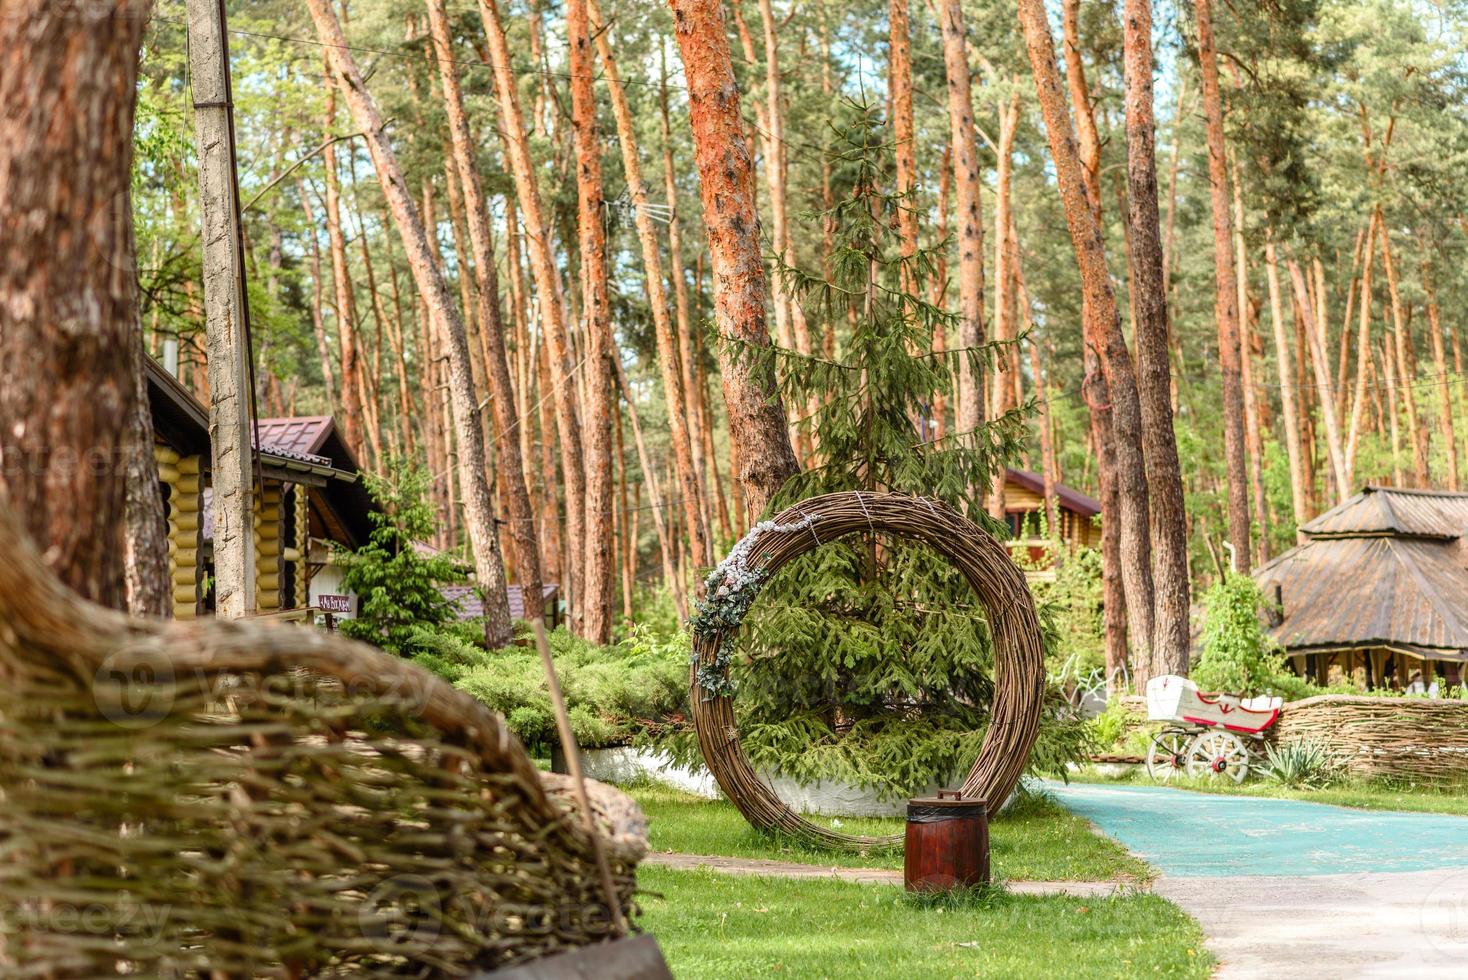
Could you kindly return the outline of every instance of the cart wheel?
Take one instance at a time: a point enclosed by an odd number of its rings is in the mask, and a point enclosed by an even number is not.
[[[1191,777],[1229,778],[1235,783],[1241,783],[1249,772],[1249,754],[1246,745],[1237,735],[1227,731],[1213,730],[1197,736],[1190,747],[1186,760],[1186,772]]]
[[[1182,772],[1186,763],[1191,733],[1180,729],[1164,729],[1155,736],[1149,748],[1146,763],[1147,774],[1155,781],[1166,782]]]

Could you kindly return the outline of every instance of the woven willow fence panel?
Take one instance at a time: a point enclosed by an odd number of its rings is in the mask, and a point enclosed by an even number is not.
[[[1459,700],[1323,695],[1284,705],[1273,735],[1279,744],[1299,740],[1316,741],[1326,746],[1340,765],[1353,775],[1435,782],[1468,781],[1468,702]]]
[[[608,937],[611,927],[590,844],[562,786],[545,787],[528,755],[496,715],[419,668],[360,645],[304,627],[226,622],[146,623],[81,603],[47,574],[8,514],[0,517],[0,735],[0,976],[62,978],[125,975],[153,977],[452,976],[527,960]],[[629,915],[645,838],[635,803],[604,787],[591,804],[609,834],[615,885]]]
[[[726,674],[741,618],[761,586],[780,566],[826,543],[853,534],[878,532],[922,541],[944,556],[971,585],[985,610],[994,642],[995,684],[989,728],[962,788],[965,797],[985,800],[993,812],[1008,798],[1024,769],[1037,734],[1044,689],[1043,645],[1033,600],[1023,575],[1002,546],[970,520],[940,501],[894,494],[847,492],[809,498],[757,526],[733,550],[710,578],[706,603],[717,610],[694,630],[691,694],[692,714],[705,762],[725,794],[755,828],[779,831],[822,846],[853,849],[896,845],[901,836],[871,837],[844,834],[816,825],[792,810],[754,770],[742,749]]]

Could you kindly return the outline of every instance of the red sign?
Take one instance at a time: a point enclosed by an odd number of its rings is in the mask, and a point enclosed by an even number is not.
[[[347,595],[327,594],[321,594],[317,596],[318,607],[325,612],[350,614],[352,610],[352,597]]]

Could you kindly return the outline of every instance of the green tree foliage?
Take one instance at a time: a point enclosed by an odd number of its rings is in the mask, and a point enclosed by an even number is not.
[[[464,573],[450,556],[414,546],[432,535],[436,512],[426,500],[428,472],[400,460],[390,460],[386,476],[364,475],[367,487],[380,509],[369,514],[375,526],[367,544],[356,550],[337,549],[334,560],[344,569],[343,586],[359,598],[358,618],[340,622],[340,631],[397,654],[411,656],[419,647],[426,632],[445,626],[455,619],[454,604],[442,594],[441,586],[464,581]]]
[[[1265,632],[1258,617],[1265,599],[1254,580],[1247,576],[1232,574],[1212,586],[1203,597],[1205,612],[1201,655],[1192,670],[1192,678],[1204,689],[1251,695],[1273,692],[1276,677],[1284,672],[1284,665],[1277,646]]]
[[[993,694],[993,650],[988,625],[970,587],[946,561],[925,545],[874,532],[827,544],[781,568],[766,584],[747,616],[732,673],[745,746],[754,764],[805,780],[836,777],[898,797],[961,773],[977,754]],[[781,270],[816,330],[827,321],[846,331],[837,360],[776,349],[762,355],[790,406],[810,406],[799,425],[817,447],[816,458],[784,487],[772,505],[777,510],[815,494],[846,490],[886,491],[937,497],[998,531],[982,511],[983,495],[996,471],[1017,453],[1024,417],[1016,411],[972,431],[935,442],[928,427],[933,398],[952,393],[960,356],[986,362],[992,349],[930,354],[935,326],[952,326],[953,315],[924,299],[934,272],[933,249],[900,256],[893,215],[913,202],[891,192],[881,122],[869,107],[851,104],[844,109],[831,162],[845,194],[830,211],[809,215],[810,223],[832,220],[836,237],[829,279],[789,267]],[[1047,746],[1038,755],[1053,765],[1067,754],[1065,724],[1047,716]]]

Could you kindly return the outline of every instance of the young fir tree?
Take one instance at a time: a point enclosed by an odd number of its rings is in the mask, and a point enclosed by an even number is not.
[[[464,581],[464,574],[451,555],[420,551],[414,543],[428,540],[436,528],[436,511],[427,498],[429,473],[399,460],[388,460],[386,476],[363,475],[368,490],[380,508],[369,515],[376,525],[367,544],[354,551],[338,550],[335,561],[344,569],[343,587],[359,597],[358,617],[340,622],[341,632],[397,654],[410,657],[416,653],[415,631],[445,626],[454,619],[454,604],[443,595],[439,586]]]
[[[753,762],[805,781],[834,776],[897,797],[964,771],[975,757],[987,722],[993,687],[992,644],[983,611],[967,582],[933,549],[909,540],[873,533],[827,544],[780,569],[766,584],[747,616],[732,674],[745,746]],[[807,469],[787,482],[771,504],[774,511],[816,494],[852,490],[894,492],[938,498],[999,532],[983,510],[991,478],[1019,449],[1024,427],[1022,410],[936,442],[931,437],[931,405],[953,391],[961,358],[990,362],[992,348],[932,353],[933,334],[940,323],[956,336],[956,315],[928,302],[936,249],[920,249],[904,259],[895,218],[901,210],[917,207],[912,196],[894,193],[882,123],[867,106],[851,105],[832,154],[834,174],[846,192],[829,211],[807,216],[815,227],[828,217],[836,228],[829,280],[786,267],[780,272],[810,319],[833,323],[844,335],[838,359],[748,348],[744,354],[765,359],[760,369],[774,372],[787,405],[811,406],[799,422],[815,451]]]

